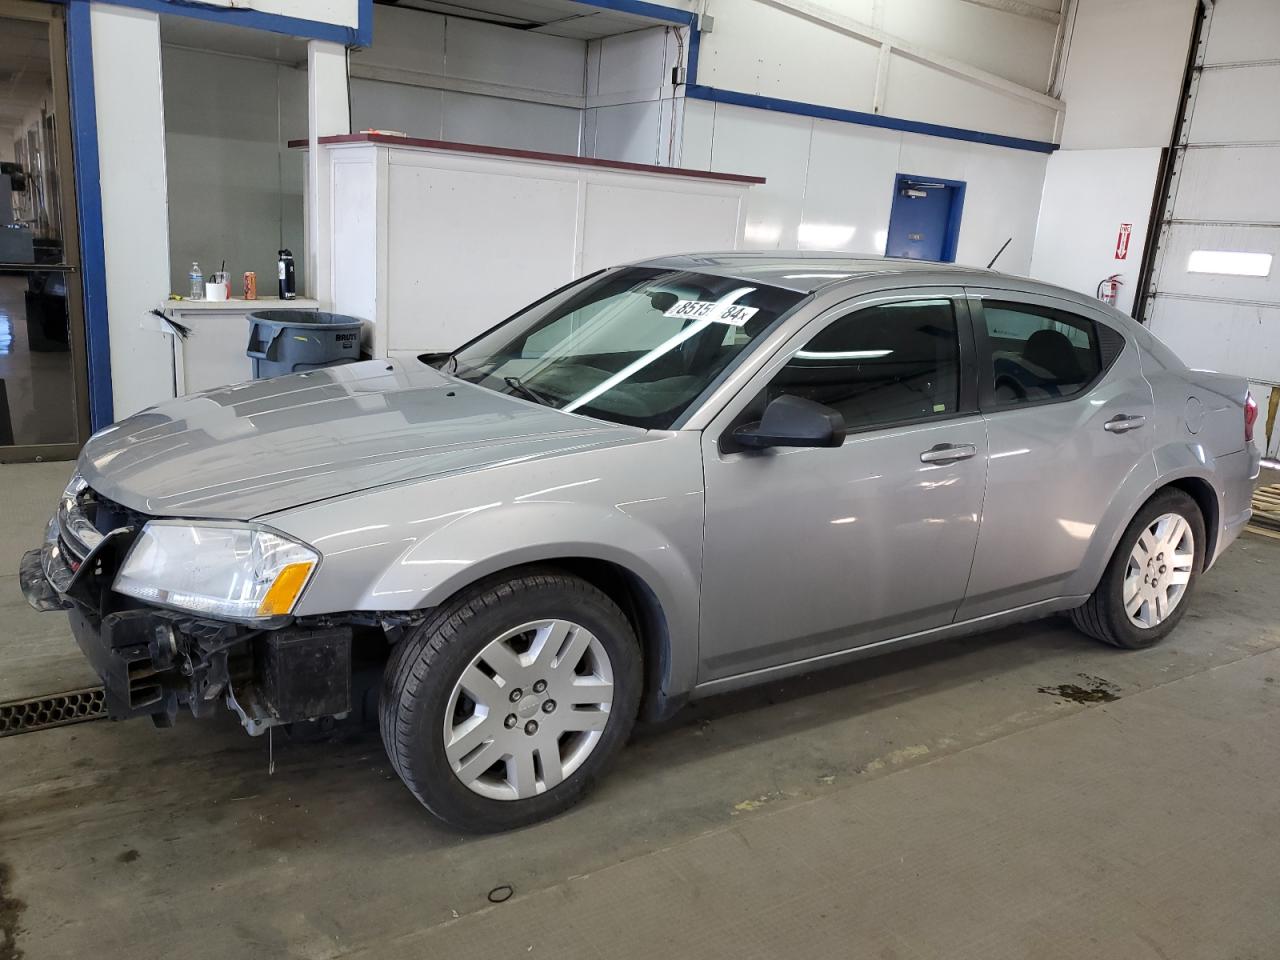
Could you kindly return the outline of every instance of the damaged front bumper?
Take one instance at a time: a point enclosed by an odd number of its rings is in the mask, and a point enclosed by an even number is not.
[[[275,725],[347,714],[351,706],[351,626],[304,626],[294,623],[274,629],[264,629],[147,606],[112,592],[109,585],[136,531],[126,526],[95,538],[69,537],[65,523],[54,517],[45,547],[25,553],[19,567],[21,591],[32,607],[40,611],[66,610],[77,644],[104,685],[107,715],[116,720],[149,715],[158,725],[170,725],[183,706],[199,717],[214,712],[222,700],[235,711],[250,734],[256,735]]]

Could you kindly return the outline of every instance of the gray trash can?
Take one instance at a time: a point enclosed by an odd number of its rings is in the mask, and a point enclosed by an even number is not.
[[[310,310],[267,310],[248,314],[250,328],[246,356],[253,360],[253,379],[261,379],[333,365],[353,362],[360,359],[362,320],[350,316]]]

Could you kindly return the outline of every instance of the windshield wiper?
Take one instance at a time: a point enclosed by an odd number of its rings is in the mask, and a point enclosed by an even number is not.
[[[518,392],[526,398],[542,405],[553,406],[553,403],[550,397],[537,391],[524,383],[518,377],[512,376],[506,376],[502,379],[510,388]]]

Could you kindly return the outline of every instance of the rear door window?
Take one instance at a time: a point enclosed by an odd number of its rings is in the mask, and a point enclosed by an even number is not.
[[[995,406],[1040,402],[1052,402],[1079,394],[1090,386],[1102,372],[1098,326],[1095,322],[1075,314],[1035,304],[983,299],[982,304],[987,346],[986,356],[979,361],[990,365]]]

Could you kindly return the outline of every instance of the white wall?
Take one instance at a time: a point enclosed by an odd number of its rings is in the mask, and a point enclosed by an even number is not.
[[[1178,107],[1197,0],[1077,0],[1065,61],[1061,98],[1067,103],[1061,144],[1064,150],[1168,146]]]
[[[1183,78],[1197,0],[1077,0],[1062,76],[1062,97],[1066,103],[1061,150],[1049,161],[1031,275],[1092,296],[1102,278],[1120,273],[1122,282],[1116,306],[1130,313],[1147,241],[1146,235],[1157,184],[1162,149],[1169,145],[1182,92]],[[1133,224],[1127,259],[1114,259],[1119,224]]]
[[[158,330],[148,312],[169,294],[169,264],[164,115],[161,87],[161,55],[158,16],[154,13],[97,3],[90,8],[103,225],[114,412],[117,420],[172,395],[172,349],[169,337]]]
[[[1058,0],[1036,0],[1030,6],[1045,16],[1022,15],[966,0],[850,0],[816,3],[805,0],[709,0],[708,8],[715,18],[713,32],[702,35],[697,80],[703,86],[1039,140],[1052,139],[1058,114],[1046,96],[1057,30]],[[890,44],[882,85],[879,81],[882,41]]]
[[[573,154],[579,153],[586,42],[510,29],[474,21],[379,5],[375,7],[374,46],[351,55],[352,124],[355,130],[370,128],[399,130],[411,136]]]
[[[415,136],[545,150],[641,163],[687,166],[767,176],[770,183],[750,191],[749,245],[827,248],[882,253],[896,172],[965,180],[968,186],[958,254],[960,262],[985,264],[1009,235],[1015,238],[998,265],[1022,273],[1029,268],[1045,155],[685,99],[683,87],[671,85],[671,67],[687,61],[688,32],[664,25],[584,43],[378,5],[373,48],[352,56],[353,128],[396,129]],[[1046,17],[1020,16],[959,0],[920,0],[916,4],[843,3],[839,13],[866,18],[867,27],[910,47],[913,57],[891,52],[880,89],[877,84],[881,46],[753,0],[710,0],[715,29],[702,35],[698,83],[705,85],[1044,140],[1053,136],[1057,113],[1042,94],[1049,82],[1059,0],[1036,0]],[[958,68],[991,72],[987,84],[921,63],[920,52],[964,60]]]
[[[1026,273],[1029,264],[1047,155],[727,105],[688,100],[685,105],[685,122],[681,166],[764,176],[768,181],[749,190],[745,245],[754,248],[841,250],[861,254],[884,254],[896,173],[966,181],[967,186],[956,262],[984,266],[1009,236],[1014,239],[997,264],[1004,272]]]
[[[172,291],[185,294],[190,263],[196,259],[207,276],[225,258],[237,296],[243,271],[255,271],[262,296],[275,290],[277,249],[291,248],[299,265],[298,288],[303,290],[303,204],[306,153],[286,147],[287,140],[307,137],[306,70],[278,63],[166,45],[162,48],[170,236],[170,282]]]
[[[1100,281],[1115,273],[1122,277],[1116,306],[1127,313],[1132,311],[1138,274],[1140,270],[1161,152],[1157,147],[1060,151],[1049,159],[1033,258],[1030,272],[1035,278],[1093,295]],[[1132,224],[1127,258],[1119,260],[1115,257],[1120,224]]]
[[[673,96],[669,68],[681,59],[676,31],[657,28],[589,43],[584,153],[599,157],[759,175],[768,181],[749,190],[745,242],[748,247],[829,249],[868,254],[883,254],[896,173],[963,180],[967,185],[957,261],[984,266],[1009,236],[1014,238],[997,266],[1019,274],[1029,270],[1046,155]],[[702,34],[697,82],[704,86],[1035,139],[1052,139],[1057,113],[1042,93],[1048,87],[1056,30],[1057,0],[1041,0],[1045,18],[1020,16],[958,0],[885,3],[872,0],[795,5],[833,13],[833,22],[825,25],[761,0],[710,0],[706,9],[715,19],[713,31]],[[850,35],[847,18],[916,52],[961,60],[960,69],[990,71],[992,83],[980,83],[893,51],[882,65],[880,43]]]
[[[605,159],[673,166],[677,160],[683,103],[682,90],[670,84],[672,67],[685,61],[681,54],[685,33],[669,27],[656,27],[588,42],[586,54],[586,106],[583,122],[583,155]]]

